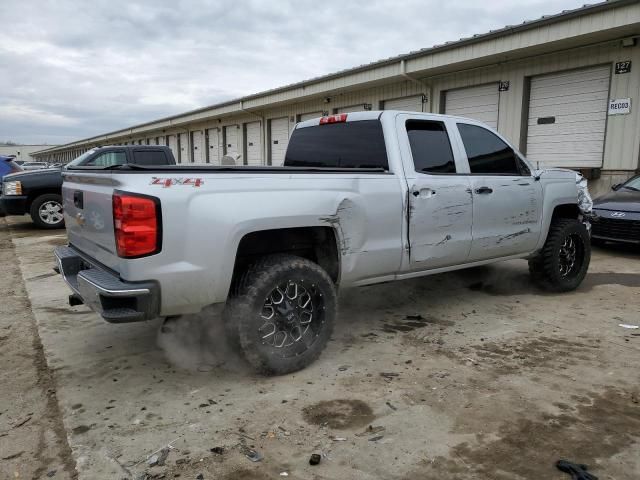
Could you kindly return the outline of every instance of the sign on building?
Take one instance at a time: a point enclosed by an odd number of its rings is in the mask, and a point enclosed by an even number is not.
[[[629,114],[631,111],[631,98],[624,98],[622,99],[613,99],[609,101],[608,112],[609,115],[624,114]]]

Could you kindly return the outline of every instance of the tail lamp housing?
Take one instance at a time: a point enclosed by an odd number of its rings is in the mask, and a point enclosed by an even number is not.
[[[162,230],[160,202],[156,197],[115,191],[112,198],[115,241],[118,256],[122,258],[137,258],[157,254],[161,249]]]
[[[341,114],[337,114],[329,116],[324,116],[320,118],[319,124],[321,125],[346,122],[348,116],[345,112]]]

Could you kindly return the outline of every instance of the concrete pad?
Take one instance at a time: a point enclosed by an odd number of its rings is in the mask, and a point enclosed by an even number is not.
[[[218,313],[211,311],[179,319],[161,330],[161,321],[119,325],[107,324],[84,306],[68,307],[68,289],[59,276],[51,275],[53,246],[66,241],[62,232],[36,232],[20,219],[12,221],[11,233],[48,363],[54,374],[65,427],[80,478],[131,478],[143,473],[190,478],[280,478],[283,471],[291,478],[567,479],[553,465],[560,457],[588,464],[599,478],[634,479],[640,477],[640,412],[639,370],[640,338],[619,323],[640,323],[640,253],[631,250],[595,249],[589,276],[576,292],[559,295],[538,291],[529,281],[526,262],[519,261],[343,292],[334,337],[317,363],[296,374],[270,378],[254,375],[241,358],[226,345]],[[170,450],[165,466],[149,467],[145,459],[169,444]],[[261,452],[262,461],[253,463],[244,454],[249,447]],[[369,425],[385,427],[374,442],[366,430]],[[315,452],[323,454],[320,465],[309,466],[309,456]],[[213,447],[223,447],[223,453],[210,452]]]

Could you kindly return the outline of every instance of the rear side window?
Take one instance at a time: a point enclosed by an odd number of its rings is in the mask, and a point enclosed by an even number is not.
[[[522,175],[519,166],[519,160],[513,149],[492,132],[484,128],[474,125],[458,123],[458,127],[468,158],[470,170],[471,174],[504,175]]]
[[[388,161],[381,123],[377,119],[360,121],[337,123],[295,129],[289,142],[286,153],[284,165],[294,167],[369,168],[382,168],[388,171]]]
[[[411,148],[415,170],[418,172],[436,174],[456,173],[455,163],[448,135],[443,122],[429,121],[409,120],[406,124],[407,133]]]
[[[121,151],[113,151],[111,152],[107,152],[100,154],[83,165],[92,166],[100,166],[105,167],[115,165],[123,165],[127,163],[126,158],[125,152]]]
[[[164,151],[158,150],[135,150],[133,153],[133,163],[140,165],[167,165],[168,163],[166,156]]]

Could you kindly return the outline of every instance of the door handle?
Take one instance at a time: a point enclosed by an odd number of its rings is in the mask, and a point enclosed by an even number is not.
[[[435,195],[437,191],[430,189],[432,188],[423,188],[419,190],[413,190],[412,193],[415,197],[418,197],[422,195],[423,198],[429,198]]]
[[[73,198],[74,202],[74,206],[78,208],[79,209],[83,209],[83,192],[81,191],[74,191]]]
[[[475,192],[477,194],[491,194],[493,191],[493,189],[489,187],[484,186],[476,189]]]

